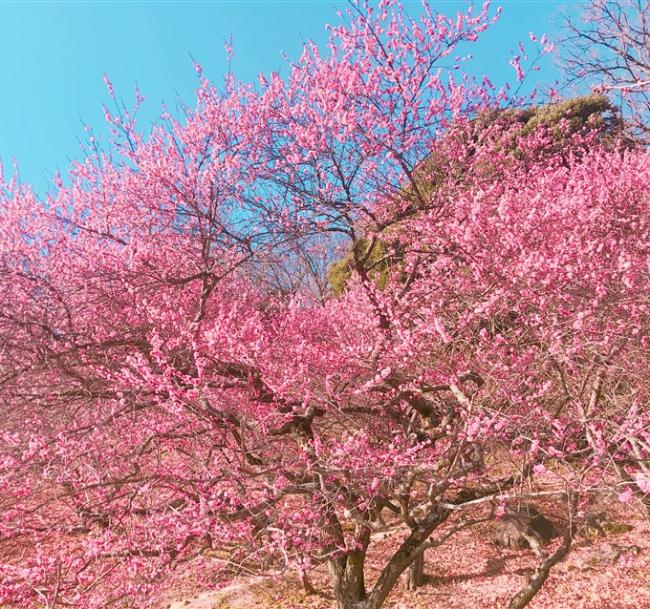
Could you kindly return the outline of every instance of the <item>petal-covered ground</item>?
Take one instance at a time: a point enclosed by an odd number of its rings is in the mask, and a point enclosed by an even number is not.
[[[640,515],[636,519],[627,512],[624,520],[634,527],[630,531],[593,538],[577,538],[569,556],[552,570],[550,577],[538,595],[527,606],[532,609],[650,609],[650,522]],[[509,599],[528,579],[537,561],[531,551],[500,550],[492,544],[493,524],[486,524],[459,533],[443,546],[426,554],[426,584],[416,592],[407,591],[403,584],[395,589],[385,605],[387,609],[505,609]],[[327,572],[323,569],[311,574],[311,581],[321,594],[307,595],[295,576],[278,579],[243,578],[217,593],[206,593],[193,599],[184,599],[172,604],[172,609],[332,609],[336,605],[328,593]],[[375,553],[371,556],[370,579],[376,574],[382,558],[399,542],[399,534],[395,533],[376,544]],[[624,515],[616,515],[616,520],[620,522]]]

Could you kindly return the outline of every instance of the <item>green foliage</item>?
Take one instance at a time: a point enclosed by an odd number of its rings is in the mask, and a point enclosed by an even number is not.
[[[598,94],[576,97],[561,102],[548,104],[521,109],[505,110],[495,110],[484,115],[482,123],[485,126],[498,119],[504,120],[508,123],[518,123],[522,124],[521,135],[526,135],[541,127],[551,128],[560,136],[565,137],[569,133],[573,133],[586,129],[597,129],[609,134],[618,130],[620,126],[620,120],[614,107],[606,97]],[[568,126],[568,130],[560,130],[560,124]]]
[[[517,142],[519,138],[527,136],[541,128],[553,137],[554,143],[548,143],[542,152],[556,153],[566,146],[567,142],[574,134],[594,132],[601,141],[613,140],[617,136],[622,134],[622,122],[616,109],[606,97],[597,94],[572,98],[561,102],[516,109],[495,109],[483,112],[475,118],[472,144],[476,145],[480,140],[482,132],[491,127],[498,126],[506,130],[507,136],[502,142],[502,146],[517,158],[521,158],[524,153]]]
[[[572,98],[561,102],[519,109],[506,109],[496,108],[479,114],[474,120],[470,135],[464,131],[461,137],[468,138],[466,145],[473,147],[480,146],[481,133],[497,124],[506,129],[518,124],[522,127],[515,130],[511,140],[503,143],[517,158],[521,153],[517,146],[516,138],[530,134],[539,128],[549,129],[559,147],[570,135],[587,130],[597,130],[602,138],[612,138],[621,132],[621,121],[616,109],[606,97],[596,94]],[[395,263],[398,256],[388,254],[385,240],[360,238],[343,258],[333,263],[328,273],[328,279],[332,295],[336,297],[344,292],[357,264],[361,266],[380,289],[386,286],[390,277],[391,263]],[[436,147],[417,169],[413,177],[417,187],[417,197],[412,185],[406,186],[400,196],[410,203],[408,212],[404,217],[415,214],[422,209],[422,201],[427,201],[441,182],[451,177],[457,185],[463,185],[465,164]],[[482,167],[487,177],[497,173],[499,168]],[[382,228],[384,236],[396,228],[387,226]]]
[[[373,280],[378,288],[382,289],[387,285],[390,272],[390,257],[385,243],[378,239],[371,241],[365,238],[360,238],[354,245],[349,254],[342,259],[333,263],[328,274],[328,278],[332,295],[337,296],[344,292],[351,277],[356,264],[361,264],[369,278]]]
[[[620,122],[613,106],[607,98],[597,93],[592,95],[577,97],[558,103],[535,107],[524,111],[525,123],[523,133],[530,133],[539,126],[556,127],[562,121],[568,121],[571,132],[576,132],[584,128],[605,130],[608,134],[618,129]]]

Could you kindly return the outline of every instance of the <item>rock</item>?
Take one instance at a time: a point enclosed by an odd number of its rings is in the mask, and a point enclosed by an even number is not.
[[[636,545],[625,545],[609,543],[595,549],[588,561],[588,565],[595,566],[606,565],[608,566],[617,564],[621,559],[633,557],[639,555],[642,550]]]
[[[601,512],[597,513],[587,514],[583,521],[577,523],[576,531],[579,536],[588,539],[593,539],[605,536],[605,532],[602,526],[603,522],[607,519],[605,513]]]
[[[619,522],[615,521],[607,521],[602,524],[602,527],[606,535],[621,535],[626,533],[632,531],[634,527],[626,523]]]
[[[542,546],[550,541],[557,533],[553,524],[535,506],[529,505],[514,509],[508,510],[496,525],[494,541],[497,546],[515,549],[521,549],[530,548],[538,554],[543,554]]]
[[[600,512],[587,515],[583,521],[578,524],[577,529],[577,534],[586,539],[593,539],[601,537],[621,535],[633,530],[632,526],[628,524],[609,519],[605,512]]]

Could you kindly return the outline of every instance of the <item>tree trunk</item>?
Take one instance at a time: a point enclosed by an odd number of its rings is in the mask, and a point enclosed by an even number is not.
[[[366,597],[364,571],[365,553],[361,551],[354,551],[349,553],[345,559],[338,559],[329,563],[330,571],[332,578],[332,586],[337,605],[337,609],[360,609]]]
[[[424,584],[424,552],[422,552],[410,565],[407,572],[406,587],[407,590],[415,590]]]
[[[307,595],[317,595],[318,593],[311,583],[307,574],[308,573],[303,573],[301,577],[302,584],[304,590]]]
[[[573,522],[575,517],[577,501],[577,496],[574,492],[569,492],[569,504],[568,508],[569,516],[569,524],[564,536],[561,544],[554,553],[547,557],[539,563],[526,585],[519,590],[511,599],[507,609],[522,609],[528,604],[541,588],[546,581],[553,566],[554,566],[566,557],[571,548],[573,537]]]
[[[548,578],[551,568],[565,557],[569,550],[570,542],[569,544],[563,543],[557,551],[540,563],[533,573],[527,584],[518,591],[511,599],[507,609],[523,609],[537,593]]]
[[[402,574],[414,561],[421,557],[428,538],[438,526],[442,524],[452,512],[446,508],[440,507],[434,509],[421,521],[419,525],[400,546],[383,570],[360,609],[379,609]]]

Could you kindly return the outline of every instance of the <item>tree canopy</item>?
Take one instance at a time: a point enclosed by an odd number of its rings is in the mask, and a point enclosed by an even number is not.
[[[499,516],[520,497],[552,497],[567,514],[568,528],[552,551],[538,548],[539,566],[523,591],[512,590],[511,609],[524,606],[571,547],[573,520],[595,491],[612,493],[623,502],[647,499],[650,486],[649,340],[650,292],[650,153],[617,138],[601,118],[610,108],[597,98],[510,113],[476,124],[497,107],[521,102],[448,66],[458,44],[475,40],[491,23],[489,8],[445,18],[426,6],[419,18],[409,18],[398,3],[352,4],[343,25],[332,27],[326,52],[308,43],[285,80],[274,74],[253,87],[229,77],[221,89],[202,78],[195,107],[183,121],[168,117],[145,138],[129,113],[108,116],[116,135],[110,151],[90,150],[43,202],[14,177],[0,187],[0,604],[19,607],[158,607],[171,587],[202,588],[242,570],[279,573],[327,564],[338,609],[380,609],[403,572],[465,527]],[[317,297],[311,277],[274,291],[261,279],[328,256],[340,238],[351,239],[353,253],[346,288],[335,298]],[[370,581],[366,561],[377,529],[388,519],[400,541]],[[381,255],[386,232],[399,257],[399,273],[386,273],[378,286],[366,263]]]

